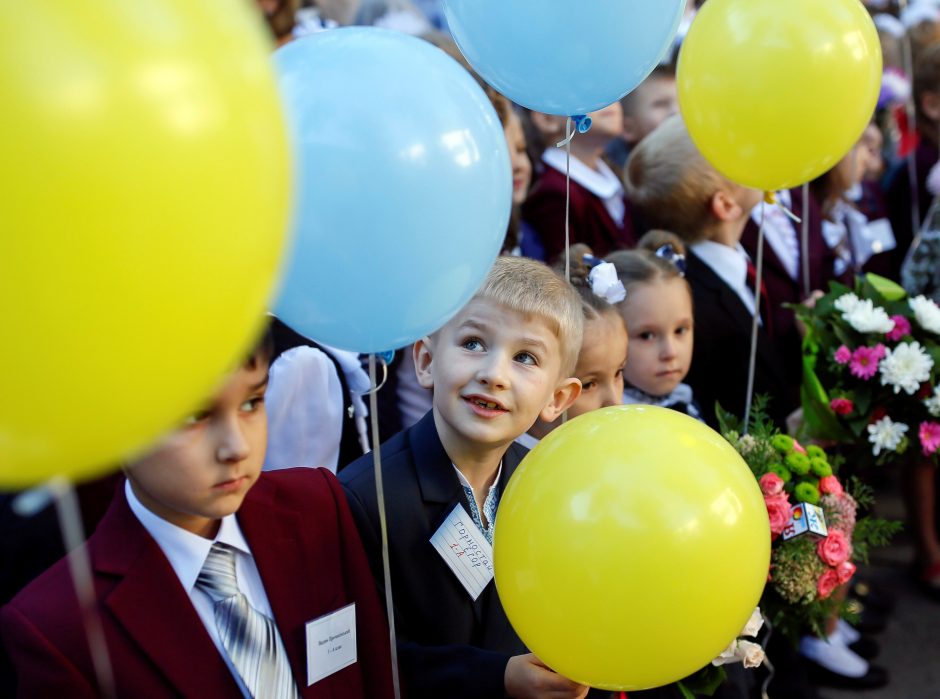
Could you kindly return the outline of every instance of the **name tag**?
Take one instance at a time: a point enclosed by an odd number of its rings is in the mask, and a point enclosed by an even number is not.
[[[334,612],[308,622],[306,626],[307,668],[307,685],[309,686],[342,669],[351,665],[357,661],[355,604],[353,603]]]
[[[462,504],[458,504],[441,525],[431,538],[430,542],[457,577],[473,600],[477,599],[483,590],[494,577],[492,559],[492,546],[481,533]]]

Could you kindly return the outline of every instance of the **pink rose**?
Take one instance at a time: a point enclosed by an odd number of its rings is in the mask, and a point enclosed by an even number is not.
[[[837,415],[844,416],[851,414],[854,409],[854,404],[851,400],[844,398],[836,398],[831,400],[830,407]]]
[[[834,359],[838,364],[843,365],[848,364],[852,357],[852,352],[847,346],[841,345],[834,353]]]
[[[856,565],[850,561],[845,561],[836,568],[837,577],[839,585],[847,583],[856,572]]]
[[[838,575],[835,569],[827,569],[819,579],[817,583],[818,598],[826,600],[839,585],[839,580]]]
[[[886,334],[886,339],[890,341],[897,341],[901,339],[905,336],[911,334],[911,325],[906,317],[899,315],[895,315],[890,317],[894,322],[894,328]]]
[[[765,496],[773,496],[778,495],[784,491],[784,482],[776,473],[768,472],[759,479],[760,486],[762,491]]]
[[[823,494],[830,494],[838,496],[843,494],[843,488],[838,480],[835,476],[829,475],[831,476],[826,476],[820,479],[818,489]]]
[[[805,455],[807,453],[805,448],[795,439],[793,439],[793,447],[795,452],[800,453]]]
[[[817,552],[820,558],[829,566],[837,566],[848,560],[851,553],[851,544],[843,532],[838,530],[831,530],[828,536],[817,543]]]
[[[765,496],[765,503],[767,508],[771,531],[772,539],[778,536],[782,533],[790,519],[791,515],[791,506],[785,493],[768,497]]]

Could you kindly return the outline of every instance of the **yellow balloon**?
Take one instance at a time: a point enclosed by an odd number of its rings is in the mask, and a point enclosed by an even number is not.
[[[131,451],[142,448],[208,396],[225,371],[237,365],[259,328],[280,262],[289,211],[290,169],[284,123],[263,26],[244,0],[87,1],[4,3],[0,7],[0,87],[3,103],[0,233],[0,363],[4,374],[0,418],[0,488],[20,488],[59,474],[77,481],[101,473]]]
[[[550,667],[573,680],[608,690],[637,690],[659,686],[685,677],[715,659],[741,631],[760,598],[769,570],[770,534],[766,507],[756,480],[735,450],[716,432],[686,415],[666,409],[646,406],[616,406],[584,414],[553,431],[524,460],[509,483],[500,503],[494,543],[494,568],[500,598],[511,623],[525,644]]]
[[[802,184],[829,170],[850,150],[873,115],[881,84],[882,60],[879,39],[870,15],[858,0],[708,0],[692,23],[680,53],[677,78],[680,108],[691,137],[706,159],[730,180],[770,192]]]

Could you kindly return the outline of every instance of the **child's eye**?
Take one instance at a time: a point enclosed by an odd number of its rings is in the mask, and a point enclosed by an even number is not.
[[[243,402],[239,409],[243,412],[247,412],[252,413],[257,411],[264,403],[264,398],[261,396],[257,396]]]
[[[538,361],[534,355],[528,352],[521,352],[516,355],[514,359],[519,362],[526,365],[537,365]]]
[[[624,372],[624,367],[620,367],[615,373],[615,378],[618,377],[622,376]]]
[[[654,334],[650,331],[646,331],[639,333],[638,337],[642,340],[649,340],[653,339]]]
[[[591,390],[597,386],[597,381],[587,381],[582,383],[582,393],[587,392]]]
[[[483,343],[479,339],[475,338],[469,338],[461,342],[461,347],[470,351],[476,352],[479,351],[483,351],[484,347]]]
[[[676,329],[676,334],[678,335],[682,335],[687,334],[690,328],[687,326],[682,326]]]
[[[192,414],[186,417],[183,422],[183,426],[193,426],[205,421],[210,416],[211,412],[208,410],[203,410]]]

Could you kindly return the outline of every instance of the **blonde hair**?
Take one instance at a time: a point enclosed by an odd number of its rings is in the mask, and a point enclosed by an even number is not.
[[[735,187],[732,183],[717,172],[704,158],[691,140],[680,115],[673,115],[640,142],[632,152],[624,169],[624,184],[630,203],[634,204],[652,227],[670,230],[687,243],[694,243],[707,238],[708,230],[714,219],[711,209],[711,199],[717,191]]]
[[[504,256],[498,258],[474,298],[483,299],[527,316],[535,316],[546,323],[558,340],[561,350],[561,378],[568,378],[574,370],[581,348],[583,329],[581,302],[575,289],[544,264],[527,258]]]

